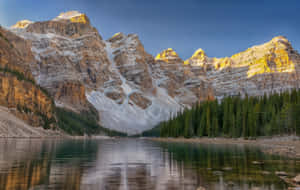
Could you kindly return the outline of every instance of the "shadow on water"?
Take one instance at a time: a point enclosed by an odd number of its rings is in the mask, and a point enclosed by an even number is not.
[[[274,173],[278,171],[283,171],[292,176],[300,172],[300,160],[292,160],[277,156],[265,155],[258,149],[252,147],[179,143],[162,143],[144,140],[134,139],[102,140],[56,140],[0,139],[0,190],[25,190],[56,189],[73,190],[82,189],[86,190],[105,189],[150,189],[196,189],[201,186],[211,190],[231,190],[239,189],[248,190],[256,188],[268,190],[287,189],[287,185]]]

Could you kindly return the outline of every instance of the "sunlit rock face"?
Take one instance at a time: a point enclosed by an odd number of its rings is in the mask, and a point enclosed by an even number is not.
[[[169,49],[164,50],[156,56],[155,60],[158,61],[165,61],[163,62],[171,63],[182,62],[182,60],[178,55],[172,48],[167,48]]]
[[[277,37],[262,45],[252,47],[245,51],[227,58],[209,58],[202,49],[198,49],[189,60],[183,61],[173,49],[169,48],[158,54],[155,58],[146,51],[137,35],[118,33],[107,40],[103,40],[96,29],[92,26],[87,16],[76,11],[70,11],[59,15],[50,21],[38,22],[21,22],[10,30],[26,41],[30,48],[26,48],[17,38],[11,40],[20,50],[20,54],[26,58],[27,73],[40,85],[48,90],[58,106],[70,109],[76,112],[87,111],[94,107],[100,115],[100,124],[105,127],[132,134],[137,133],[153,127],[161,121],[165,120],[184,107],[189,107],[197,102],[219,98],[229,95],[261,95],[268,93],[281,91],[299,87],[298,73],[300,60],[299,55],[292,47],[289,41],[283,37]]]
[[[96,33],[98,34],[97,30],[91,25],[88,17],[84,14],[80,13],[76,11],[69,11],[71,12],[62,13],[57,17],[52,20],[49,21],[35,22],[27,26],[26,29],[27,32],[43,34],[54,33],[58,35],[64,36],[66,37],[77,38],[83,35],[88,35],[92,33]]]
[[[28,25],[34,23],[32,21],[26,20],[20,20],[22,21],[18,21],[16,24],[11,27],[12,28],[26,28]]]
[[[191,105],[197,102],[209,99],[213,99],[213,90],[209,82],[206,78],[200,75],[193,73],[190,65],[184,64],[184,62],[178,55],[174,50],[169,48],[169,49],[163,51],[156,56],[156,63],[150,66],[153,68],[153,74],[156,80],[157,85],[161,87],[166,89],[169,95],[175,98],[180,104],[185,105]]]
[[[70,22],[77,23],[83,23],[85,24],[89,22],[89,20],[86,15],[77,11],[71,11],[67,12],[64,12],[60,14],[60,15],[53,19],[54,21],[65,20],[69,20]]]
[[[202,66],[202,67],[206,64],[208,60],[207,60],[208,58],[205,52],[201,48],[197,50],[190,59],[187,60],[183,63],[188,64],[194,66]]]
[[[226,95],[237,95],[239,94],[244,95],[246,94],[254,96],[267,94],[275,92],[279,92],[295,88],[299,88],[299,77],[298,73],[300,61],[300,56],[292,47],[289,41],[285,37],[279,36],[264,44],[252,47],[243,52],[236,54],[231,57],[221,58],[209,58],[200,56],[199,58],[192,57],[185,62],[193,67],[193,71],[207,78],[207,79],[212,85],[215,92],[215,96],[222,97]],[[200,69],[192,65],[196,63],[198,64]],[[199,72],[199,70],[206,71],[204,72]]]
[[[0,105],[9,108],[9,111],[19,118],[23,120],[28,124],[34,126],[39,127],[44,125],[46,120],[50,120],[54,119],[54,109],[51,98],[39,87],[34,83],[34,79],[31,73],[29,65],[35,60],[30,50],[30,44],[23,39],[0,27]],[[1,126],[4,126],[8,123],[3,124],[0,119]],[[48,126],[55,128],[54,124],[53,126]]]

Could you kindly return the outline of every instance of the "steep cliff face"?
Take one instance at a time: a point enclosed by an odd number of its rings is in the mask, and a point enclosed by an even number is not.
[[[34,61],[34,58],[30,50],[31,48],[30,43],[27,42],[23,39],[4,29],[0,27],[0,68],[15,71],[24,74],[24,77],[29,78],[27,79],[33,80],[33,75],[32,77],[31,71],[28,65],[29,63]]]
[[[0,28],[0,98],[0,104],[9,108],[11,112],[28,123],[33,126],[42,126],[45,128],[54,128],[55,119],[53,103],[51,99],[40,87],[36,85],[29,69],[26,64],[33,60],[33,57],[30,51],[30,46],[24,40],[5,30]]]
[[[76,12],[64,13],[52,20],[44,22],[38,22],[30,24],[25,28],[13,29],[14,32],[25,39],[32,44],[31,49],[35,57],[35,62],[29,65],[33,75],[38,84],[47,89],[56,101],[57,105],[68,108],[74,111],[78,112],[89,109],[89,104],[85,96],[85,92],[103,85],[108,80],[109,76],[108,68],[109,62],[105,50],[105,44],[96,30],[91,26],[88,18],[83,14]]]
[[[190,59],[183,61],[173,49],[169,48],[158,54],[155,58],[146,52],[137,35],[133,34],[126,35],[121,33],[116,34],[108,40],[103,40],[91,23],[86,15],[75,11],[63,13],[51,21],[40,22],[22,21],[13,26],[11,30],[16,35],[6,34],[8,43],[5,47],[14,46],[12,55],[17,54],[22,56],[13,56],[2,59],[1,65],[5,66],[9,62],[16,63],[8,66],[21,72],[47,90],[54,99],[57,106],[64,107],[76,112],[87,112],[96,109],[100,117],[100,124],[105,127],[132,134],[137,133],[152,127],[161,121],[167,119],[184,107],[188,107],[197,102],[210,99],[219,98],[229,95],[246,94],[256,96],[300,87],[299,74],[300,55],[292,47],[289,41],[283,37],[277,37],[265,44],[253,47],[232,57],[220,58],[209,58],[202,49],[197,50]],[[21,57],[25,60],[14,60]],[[6,51],[4,47],[2,51]]]

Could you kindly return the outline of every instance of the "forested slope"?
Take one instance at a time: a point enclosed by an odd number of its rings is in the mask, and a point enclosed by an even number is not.
[[[161,123],[155,128],[142,134],[145,136],[178,137],[201,137],[205,136],[210,137],[232,137],[236,138],[241,137],[247,137],[268,136],[286,134],[292,135],[293,134],[300,135],[300,90],[294,90],[290,92],[284,92],[279,94],[265,95],[261,97],[250,97],[246,96],[243,98],[239,96],[231,97],[227,97],[218,102],[217,100],[213,101],[206,101],[196,105],[189,109],[184,110],[169,120]]]

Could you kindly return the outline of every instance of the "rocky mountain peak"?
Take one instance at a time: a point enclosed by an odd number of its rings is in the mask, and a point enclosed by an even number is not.
[[[61,14],[52,20],[56,21],[63,20],[68,20],[73,23],[81,23],[85,24],[90,22],[89,21],[88,17],[84,14],[77,11],[70,11],[66,12],[60,13]]]
[[[28,20],[23,20],[19,21],[14,25],[10,27],[13,29],[21,28],[22,29],[27,27],[28,25],[34,23],[32,21]]]
[[[251,77],[258,74],[279,72],[280,73],[292,72],[295,71],[295,66],[292,58],[295,53],[288,39],[282,36],[278,36],[273,38],[272,40],[266,43],[252,47],[243,52],[235,54],[231,58],[232,64],[237,67],[249,66],[248,77]]]
[[[203,49],[199,48],[192,56],[192,57],[184,62],[184,64],[188,64],[187,65],[189,64],[193,66],[203,66],[207,61],[207,56]]]
[[[27,26],[25,30],[27,33],[48,34],[57,35],[66,37],[77,38],[84,35],[91,35],[96,36],[96,38],[102,37],[99,35],[97,30],[91,25],[88,17],[84,14],[77,11],[69,11],[71,12],[62,13],[57,17],[52,20],[35,22]]]
[[[155,60],[158,61],[165,61],[163,62],[169,63],[182,62],[181,58],[179,56],[172,48],[167,48],[169,49],[164,50],[156,56]]]
[[[126,38],[126,35],[121,32],[119,32],[115,34],[110,38],[107,40],[110,42],[114,42],[119,41]]]
[[[278,36],[274,37],[271,41],[274,42],[289,42],[287,38],[283,36]]]
[[[196,50],[192,57],[201,57],[206,56],[205,51],[203,49],[199,48],[200,49]]]

